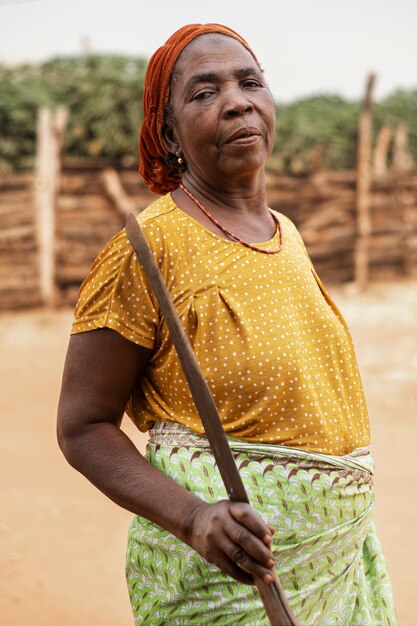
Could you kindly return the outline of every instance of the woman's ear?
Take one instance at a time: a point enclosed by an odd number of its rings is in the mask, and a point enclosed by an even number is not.
[[[180,145],[174,128],[170,124],[166,124],[163,129],[162,136],[162,142],[165,149],[167,153],[172,153],[170,154],[178,155],[181,151]]]

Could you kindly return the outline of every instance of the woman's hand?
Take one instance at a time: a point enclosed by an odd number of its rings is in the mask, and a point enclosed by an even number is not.
[[[268,584],[272,583],[275,578],[275,562],[271,549],[273,529],[265,523],[255,509],[248,504],[223,500],[217,503],[211,504],[204,502],[197,509],[192,521],[190,532],[190,545],[209,562],[215,564],[224,572],[240,582],[254,585],[253,576],[261,578]]]

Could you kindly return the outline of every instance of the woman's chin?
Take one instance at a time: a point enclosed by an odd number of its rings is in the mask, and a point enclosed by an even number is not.
[[[250,154],[246,152],[241,155],[234,155],[234,159],[229,155],[223,164],[225,166],[220,168],[221,174],[231,180],[245,178],[258,175],[264,171],[267,160],[270,157],[264,154]]]

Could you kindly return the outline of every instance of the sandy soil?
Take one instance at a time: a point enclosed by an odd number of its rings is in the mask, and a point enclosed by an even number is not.
[[[72,312],[33,311],[28,313],[8,314],[0,316],[0,378],[2,386],[0,409],[2,432],[0,443],[0,484],[2,495],[0,518],[0,622],[6,626],[92,626],[127,626],[132,624],[123,571],[125,540],[130,515],[109,501],[66,464],[56,444],[54,423],[62,369]],[[377,464],[377,520],[389,567],[402,626],[414,626],[417,622],[417,608],[413,601],[417,576],[416,542],[417,510],[413,497],[417,476],[416,448],[417,364],[417,282],[374,286],[366,295],[358,295],[348,288],[334,290],[333,295],[346,317],[354,337],[367,395],[373,430],[373,451]],[[142,450],[146,440],[127,423],[124,427]]]

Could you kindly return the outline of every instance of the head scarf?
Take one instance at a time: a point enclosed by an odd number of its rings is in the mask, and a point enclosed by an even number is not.
[[[145,76],[143,102],[143,121],[140,133],[139,142],[140,165],[139,170],[149,188],[154,192],[161,195],[174,190],[178,187],[181,179],[181,172],[165,162],[166,151],[162,142],[162,133],[164,125],[164,113],[170,97],[170,77],[175,64],[183,49],[195,38],[205,33],[219,33],[232,37],[241,43],[252,55],[258,64],[258,62],[255,55],[245,40],[233,30],[220,24],[211,23],[207,24],[191,24],[183,27],[177,31],[154,53],[149,62]]]

